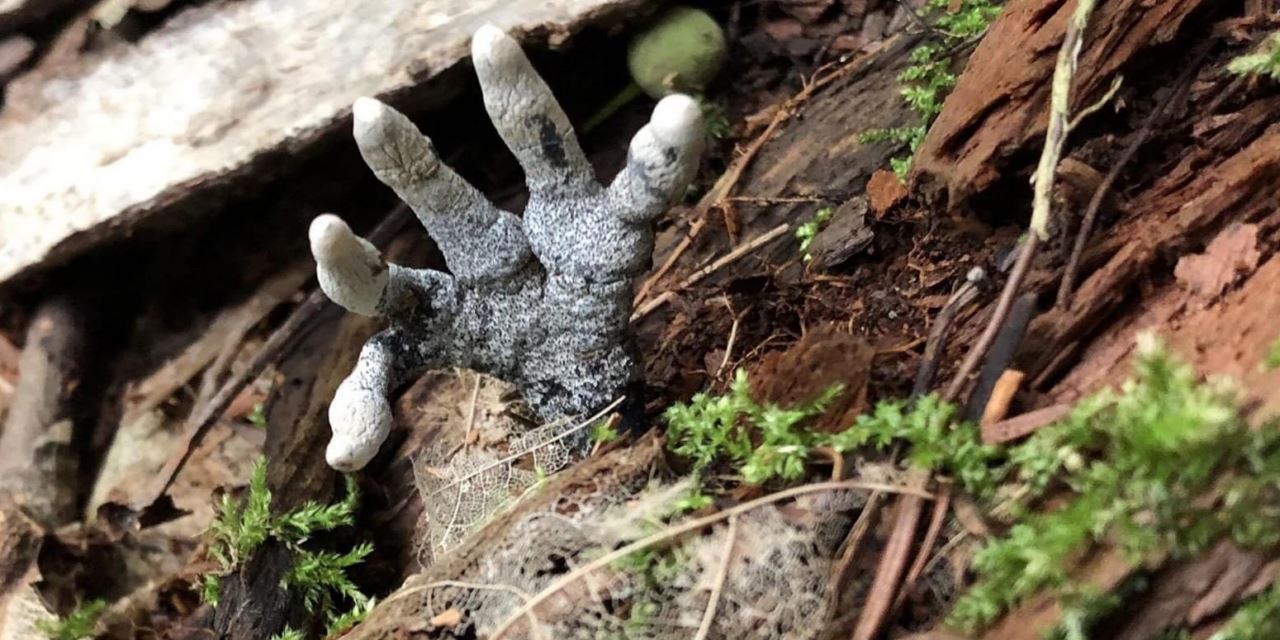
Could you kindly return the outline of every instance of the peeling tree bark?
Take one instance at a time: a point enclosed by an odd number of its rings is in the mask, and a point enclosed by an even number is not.
[[[555,0],[548,2],[504,2],[497,0],[368,0],[356,3],[321,0],[245,0],[207,4],[181,13],[136,44],[86,55],[17,79],[8,86],[8,103],[0,120],[0,170],[7,185],[0,196],[0,285],[20,274],[66,260],[146,222],[172,224],[174,215],[203,213],[234,188],[259,187],[350,127],[350,106],[358,96],[376,96],[416,111],[448,99],[461,86],[460,62],[466,59],[471,32],[488,21],[533,43],[557,46],[585,25],[637,18],[648,3],[637,0]]]
[[[0,490],[7,491],[46,527],[56,527],[76,519],[78,455],[72,441],[73,431],[72,408],[80,378],[86,340],[84,317],[76,302],[68,298],[55,298],[43,303],[31,321],[19,365],[19,377],[9,414],[0,437]]]
[[[1067,21],[1076,6],[1071,0],[1012,0],[978,46],[915,157],[914,183],[926,193],[946,190],[951,208],[962,206],[970,196],[992,185],[1002,174],[1010,158],[1044,137],[1053,69]],[[1073,96],[1072,113],[1094,102],[1107,90],[1112,78],[1140,53],[1175,39],[1184,23],[1204,4],[1204,0],[1169,0],[1158,2],[1139,0],[1118,0],[1102,3],[1091,20],[1082,51]]]

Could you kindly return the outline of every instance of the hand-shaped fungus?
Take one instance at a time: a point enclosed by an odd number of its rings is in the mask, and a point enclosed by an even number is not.
[[[363,158],[379,179],[408,203],[441,250],[451,274],[387,264],[375,248],[334,215],[320,215],[310,226],[310,240],[322,289],[334,302],[356,313],[388,317],[391,326],[368,340],[354,369],[338,389],[328,412],[333,433],[326,454],[329,465],[341,471],[359,470],[371,460],[389,433],[392,420],[389,396],[397,387],[425,369],[462,365],[520,385],[529,404],[544,421],[590,413],[617,397],[637,374],[626,340],[634,279],[648,266],[653,246],[651,223],[682,192],[697,166],[704,136],[697,102],[681,94],[664,98],[630,145],[627,165],[607,188],[597,183],[568,119],[517,43],[493,26],[485,26],[473,36],[472,53],[488,114],[525,172],[531,198],[522,218],[501,210],[439,160],[431,143],[406,117],[374,99],[360,98],[353,106],[354,134]]]

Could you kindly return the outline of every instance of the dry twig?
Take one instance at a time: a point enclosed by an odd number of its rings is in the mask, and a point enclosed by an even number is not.
[[[815,79],[805,83],[799,92],[787,100],[778,108],[769,124],[734,161],[732,165],[699,201],[693,212],[694,221],[685,237],[658,269],[641,284],[634,297],[634,306],[641,307],[653,287],[674,265],[689,248],[705,226],[708,212],[713,208],[723,205],[743,174],[765,143],[769,141],[782,125],[792,118],[817,91],[847,76],[865,60],[876,53],[876,49],[844,62],[837,70],[829,71],[838,62],[824,65],[814,73]]]
[[[1097,216],[1102,205],[1120,174],[1140,149],[1172,103],[1181,101],[1190,87],[1191,81],[1208,51],[1204,46],[1175,84],[1175,89],[1169,99],[1159,102],[1148,116],[1139,130],[1113,164],[1104,179],[1095,191],[1087,206],[1074,242],[1071,253],[1061,279],[1055,306],[1066,308],[1072,293],[1081,258]],[[1229,94],[1229,90],[1221,95]]]
[[[783,223],[760,236],[739,246],[732,251],[690,275],[676,287],[666,291],[638,308],[631,316],[631,322],[636,322],[674,298],[677,292],[692,286],[718,270],[783,235],[789,230],[790,225]]]
[[[943,396],[945,400],[954,401],[960,394],[974,370],[985,356],[1009,314],[1021,285],[1027,274],[1039,243],[1048,238],[1048,223],[1057,168],[1069,129],[1071,86],[1077,66],[1085,28],[1097,0],[1079,0],[1074,13],[1068,23],[1053,76],[1049,120],[1044,147],[1036,173],[1030,231],[1021,249],[1018,259],[1003,290],[990,320],[980,337],[967,355]]]
[[[709,596],[708,604],[703,616],[698,631],[693,640],[705,640],[710,632],[711,628],[722,592],[727,579],[736,539],[737,527],[737,516],[731,516],[728,521],[728,531],[726,535],[726,541],[721,563],[718,569],[713,588]]]

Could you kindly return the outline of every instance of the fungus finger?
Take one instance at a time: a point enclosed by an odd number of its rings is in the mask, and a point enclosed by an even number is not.
[[[479,281],[498,279],[518,271],[532,256],[517,216],[499,209],[438,158],[429,139],[403,114],[372,98],[360,98],[353,104],[353,130],[361,155],[380,181],[393,189],[413,210],[428,232],[437,242],[451,271],[462,281]]]
[[[393,326],[373,336],[362,349],[354,369],[338,387],[328,411],[332,437],[326,448],[326,460],[333,469],[345,472],[359,471],[374,457],[389,434],[393,421],[389,394],[412,376],[433,363],[420,356],[425,351],[409,347],[411,340],[397,327]]]
[[[486,108],[497,130],[524,170],[531,194],[535,197],[584,190],[594,179],[592,170],[578,142],[571,123],[545,82],[537,73],[517,42],[495,26],[487,25],[477,30],[472,40],[472,53],[475,69],[481,85]]]
[[[388,288],[389,278],[388,265],[374,246],[366,240],[354,234],[348,225],[336,215],[325,214],[314,218],[309,230],[309,238],[312,252],[317,264],[317,276],[321,288],[333,302],[353,312],[368,316],[379,315],[379,306]]]
[[[700,107],[690,96],[675,94],[662,99],[655,108],[650,121],[634,137],[629,147],[627,165],[614,180],[608,190],[609,200],[622,219],[637,224],[646,223],[664,211],[683,191],[695,173],[704,143],[704,135]]]

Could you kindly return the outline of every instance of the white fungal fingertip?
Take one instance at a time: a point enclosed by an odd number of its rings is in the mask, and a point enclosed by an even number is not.
[[[309,239],[313,256],[319,261],[329,260],[341,254],[343,241],[353,235],[348,225],[338,216],[331,214],[322,214],[314,219],[309,228]]]
[[[358,471],[367,465],[377,451],[370,452],[361,449],[345,438],[333,437],[325,449],[326,461],[330,467],[340,472],[349,473]]]
[[[373,98],[367,97],[360,97],[353,103],[352,110],[354,119],[359,123],[371,123],[376,121],[382,117],[387,108],[385,104]]]
[[[329,408],[329,414],[332,436],[326,448],[326,461],[334,469],[346,472],[359,471],[371,461],[389,434],[391,425],[391,416],[386,400],[369,391],[343,385],[339,387]]]
[[[684,94],[673,94],[662,99],[655,108],[650,121],[655,136],[664,143],[677,146],[682,146],[703,137],[701,110],[696,100]]]
[[[501,29],[491,24],[485,24],[476,31],[472,39],[472,52],[473,60],[478,64],[486,64],[494,66],[506,66],[513,51],[519,53],[519,45]]]

